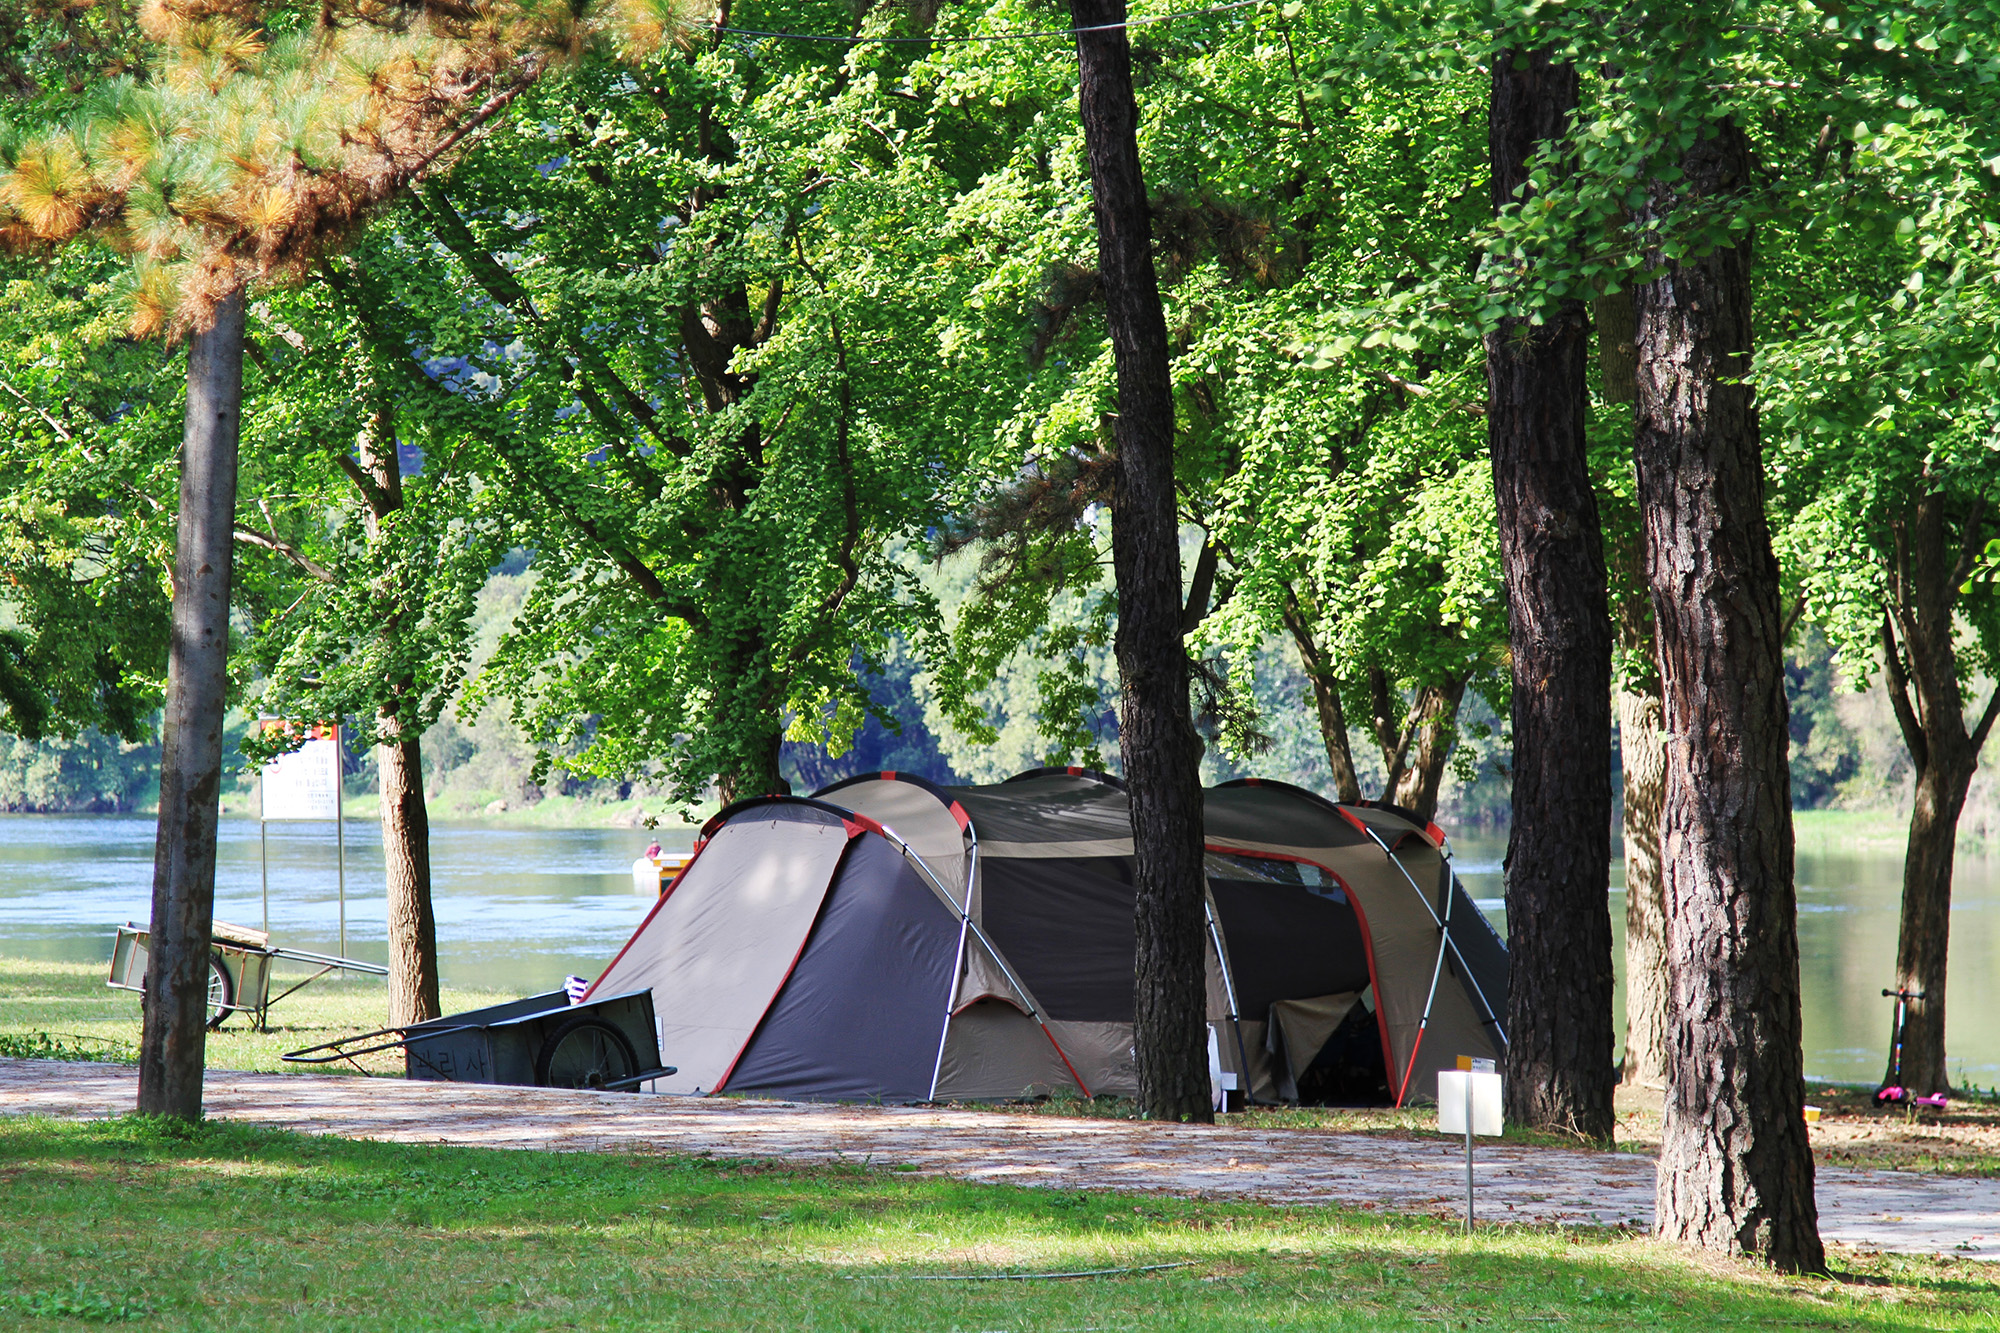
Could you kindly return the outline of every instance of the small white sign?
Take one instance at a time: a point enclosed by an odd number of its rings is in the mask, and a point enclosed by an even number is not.
[[[333,821],[340,817],[340,749],[337,727],[315,728],[313,738],[263,767],[260,782],[262,818],[267,821]]]
[[[1468,1131],[1467,1117],[1470,1112],[1470,1132],[1480,1136],[1501,1136],[1503,1128],[1501,1077],[1498,1073],[1446,1070],[1438,1073],[1439,1132],[1462,1135]]]

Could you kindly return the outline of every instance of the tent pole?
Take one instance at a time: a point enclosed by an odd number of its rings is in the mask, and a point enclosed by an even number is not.
[[[1251,1073],[1242,1034],[1239,1002],[1233,982],[1233,974],[1220,934],[1212,898],[1205,892],[1204,909],[1211,941],[1216,951],[1219,970],[1223,979],[1235,1041],[1239,1049],[1239,1058],[1242,1068],[1242,1091],[1245,1104],[1251,1104],[1254,1100],[1251,1094]]]
[[[1401,1107],[1406,1096],[1408,1086],[1434,1004],[1435,995],[1449,938],[1450,899],[1447,898],[1444,917],[1440,925],[1440,944],[1416,1039],[1413,1045],[1403,1078],[1397,1094],[1396,1105]]]
[[[964,964],[970,920],[969,906],[977,873],[978,844],[976,834],[968,823],[967,830],[971,840],[969,856],[965,903],[960,910],[961,929],[956,950],[940,1039],[927,1101],[935,1102],[941,1076],[942,1060],[945,1050],[956,997]]]
[[[1350,819],[1350,823],[1361,830],[1383,850],[1388,860],[1396,866],[1439,928],[1444,931],[1444,923],[1408,870],[1374,829],[1359,821]],[[1484,994],[1472,970],[1447,930],[1444,938],[1464,971],[1468,984],[1484,1010],[1488,1019],[1504,1044],[1508,1041],[1504,1026]],[[1441,862],[1449,873],[1449,860]]]

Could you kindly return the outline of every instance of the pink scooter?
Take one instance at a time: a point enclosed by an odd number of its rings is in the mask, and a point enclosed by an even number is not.
[[[1894,990],[1884,989],[1881,993],[1884,998],[1894,996],[1898,1001],[1895,1036],[1893,1048],[1891,1081],[1878,1089],[1873,1098],[1877,1105],[1897,1104],[1943,1110],[1948,1106],[1948,1098],[1943,1093],[1920,1097],[1900,1084],[1903,1037],[1907,1014],[1907,1003],[1910,999],[1923,998],[1922,993],[1900,989]]]

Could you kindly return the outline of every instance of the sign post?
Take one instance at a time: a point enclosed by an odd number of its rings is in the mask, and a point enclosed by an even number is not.
[[[298,748],[280,756],[263,767],[260,776],[260,839],[263,877],[264,929],[268,934],[268,823],[275,821],[300,822],[332,820],[336,823],[339,930],[339,956],[346,957],[345,920],[344,810],[341,776],[341,750],[338,724],[315,724],[308,729],[306,741]],[[268,729],[282,729],[283,723],[268,720],[262,724]]]
[[[1492,1059],[1461,1057],[1458,1061],[1459,1069],[1438,1072],[1439,1129],[1441,1133],[1463,1133],[1465,1137],[1466,1171],[1466,1228],[1468,1235],[1473,1229],[1475,1218],[1473,1136],[1500,1136],[1503,1126],[1501,1089],[1502,1081]]]

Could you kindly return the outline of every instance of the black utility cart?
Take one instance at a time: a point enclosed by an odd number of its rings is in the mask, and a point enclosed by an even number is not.
[[[571,1005],[560,990],[416,1024],[379,1030],[285,1054],[282,1058],[292,1063],[325,1064],[400,1046],[405,1054],[405,1074],[410,1079],[628,1091],[677,1071],[660,1064],[651,990],[645,989]]]

